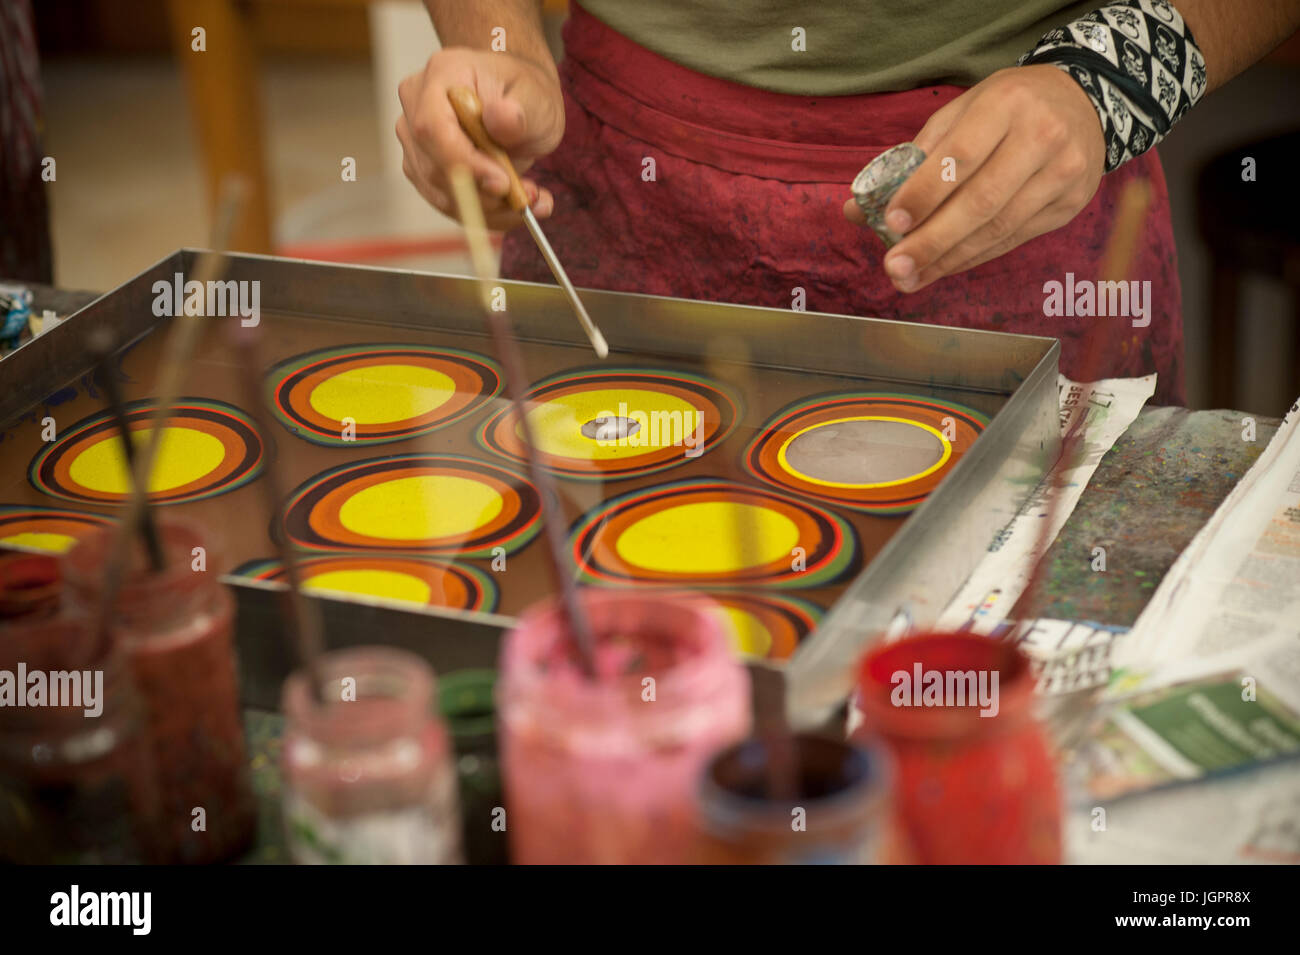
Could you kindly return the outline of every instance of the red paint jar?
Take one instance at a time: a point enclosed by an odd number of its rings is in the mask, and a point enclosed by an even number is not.
[[[860,739],[881,738],[894,754],[896,766],[895,803],[901,829],[908,840],[913,861],[931,864],[1052,864],[1061,862],[1061,803],[1056,764],[1045,732],[1034,716],[1034,683],[1028,659],[1013,646],[985,637],[966,634],[926,634],[879,646],[868,653],[860,664],[857,706],[864,720],[852,735]]]
[[[113,637],[126,654],[133,682],[143,704],[146,731],[159,784],[160,810],[157,831],[161,860],[170,863],[207,863],[231,859],[250,846],[257,816],[248,778],[233,640],[233,599],[218,579],[217,561],[199,530],[191,523],[166,518],[157,524],[166,559],[163,571],[151,572],[142,548],[133,540],[111,622]],[[85,537],[66,556],[64,570],[68,604],[92,614],[99,613],[105,564],[112,550],[112,530]],[[203,569],[195,569],[201,554]]]
[[[89,619],[58,611],[62,583],[57,560],[43,555],[0,556],[0,860],[24,864],[140,863],[147,860],[157,795],[137,703],[121,653],[92,629]]]

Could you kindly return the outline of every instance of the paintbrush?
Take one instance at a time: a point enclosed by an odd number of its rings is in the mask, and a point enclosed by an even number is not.
[[[129,481],[133,486],[135,478],[136,448],[132,436],[124,399],[112,360],[114,351],[111,344],[111,333],[105,328],[100,328],[93,333],[88,343],[90,354],[95,357],[97,369],[96,377],[104,391],[122,443]],[[146,497],[146,503],[141,513],[139,529],[148,554],[151,569],[155,574],[165,568],[165,560],[152,510],[148,505]],[[128,533],[133,529],[126,527]]]
[[[766,781],[770,799],[792,804],[799,799],[800,775],[794,738],[786,717],[783,700],[756,728],[755,733],[763,742],[768,754]],[[756,394],[750,373],[752,366],[748,344],[741,338],[728,338],[723,340],[711,342],[707,350],[707,364],[710,374],[718,380],[727,380],[742,394]],[[741,577],[746,555],[760,553],[760,537],[756,519],[749,519],[747,510],[737,507],[734,520],[737,578]],[[749,486],[734,454],[714,456],[724,474],[740,486]],[[745,587],[744,579],[737,579],[737,587]]]
[[[322,625],[318,606],[303,595],[299,568],[295,553],[284,532],[283,517],[284,497],[278,459],[266,449],[264,453],[264,468],[261,483],[271,514],[271,537],[286,578],[287,592],[284,604],[287,629],[299,663],[306,670],[312,700],[319,705],[325,703],[320,661],[323,651]],[[249,410],[261,435],[271,435],[273,426],[267,411],[262,390],[260,349],[258,345],[260,330],[255,327],[247,328],[232,322],[230,337],[236,350],[240,379]]]
[[[103,634],[109,631],[113,607],[126,570],[132,528],[139,526],[147,506],[149,480],[155,464],[166,420],[179,394],[184,374],[200,335],[204,316],[183,314],[172,318],[174,324],[165,342],[155,389],[155,404],[152,426],[136,456],[126,511],[113,537],[109,560],[106,565],[98,619]],[[246,190],[241,180],[229,178],[224,181],[212,235],[212,250],[200,255],[193,276],[204,288],[224,272],[225,258],[220,252],[227,244],[241,210]]]
[[[517,343],[506,313],[492,308],[491,291],[494,268],[483,211],[469,170],[461,165],[451,170],[450,178],[461,221],[466,231],[472,261],[478,277],[483,306],[504,372],[505,382],[518,422],[525,449],[529,475],[541,495],[542,519],[548,546],[547,553],[550,570],[561,597],[561,610],[577,646],[581,666],[589,678],[596,678],[594,637],[580,604],[576,585],[566,567],[564,530],[553,512],[560,499],[551,476],[539,463],[524,399],[527,384]]]
[[[598,358],[603,359],[608,356],[609,349],[605,338],[588,313],[559,259],[546,237],[529,205],[526,190],[507,152],[492,139],[483,122],[481,104],[476,93],[470,87],[456,86],[448,89],[447,95],[462,128],[478,148],[496,161],[503,169],[509,181],[508,205],[520,213],[540,252],[569,301]]]
[[[1151,185],[1146,179],[1135,179],[1126,184],[1121,192],[1114,224],[1101,257],[1100,281],[1125,281],[1131,272],[1151,198]],[[1054,537],[1053,527],[1065,496],[1062,480],[1082,439],[1088,411],[1085,407],[1063,439],[1058,463],[1048,472],[1046,492],[1048,507],[1034,551],[1038,556],[1027,584],[1011,615],[1013,619],[1033,606],[1047,573],[1047,556]],[[1101,354],[1100,343],[1109,330],[1098,326],[1089,339],[1079,371],[1081,384],[1094,381]]]

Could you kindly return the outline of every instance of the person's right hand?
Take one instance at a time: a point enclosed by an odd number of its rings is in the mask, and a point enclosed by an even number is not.
[[[461,128],[447,96],[448,88],[459,85],[473,88],[482,104],[484,126],[493,139],[507,151],[521,176],[534,160],[556,149],[564,132],[563,99],[557,76],[533,61],[507,53],[451,47],[434,53],[423,70],[404,79],[398,87],[403,111],[395,130],[404,152],[403,171],[427,202],[447,215],[457,217],[447,172],[456,164],[468,165],[478,185],[489,229],[506,230],[522,224],[521,214],[508,207],[509,180],[502,167],[476,148]],[[553,195],[525,177],[524,184],[535,216],[542,219],[553,212]]]

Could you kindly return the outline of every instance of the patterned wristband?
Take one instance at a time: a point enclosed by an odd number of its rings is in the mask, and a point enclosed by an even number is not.
[[[1067,72],[1083,87],[1097,111],[1106,145],[1106,169],[1107,173],[1158,143],[1181,117],[1203,97],[1206,87],[1205,60],[1181,16],[1167,0],[1124,0],[1105,6],[1043,36],[1036,48],[1018,59],[1018,65],[1051,64]]]

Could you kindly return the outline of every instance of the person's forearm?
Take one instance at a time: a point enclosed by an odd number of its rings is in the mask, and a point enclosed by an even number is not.
[[[553,76],[557,76],[555,63],[547,45],[542,26],[540,0],[423,0],[444,48],[455,46],[477,49],[492,49],[495,37],[503,37],[507,52],[533,61]],[[494,32],[498,28],[504,30],[503,34]]]
[[[1300,27],[1300,0],[1172,0],[1172,4],[1184,18],[1205,58],[1208,88],[1212,90],[1224,84],[1262,58]]]

